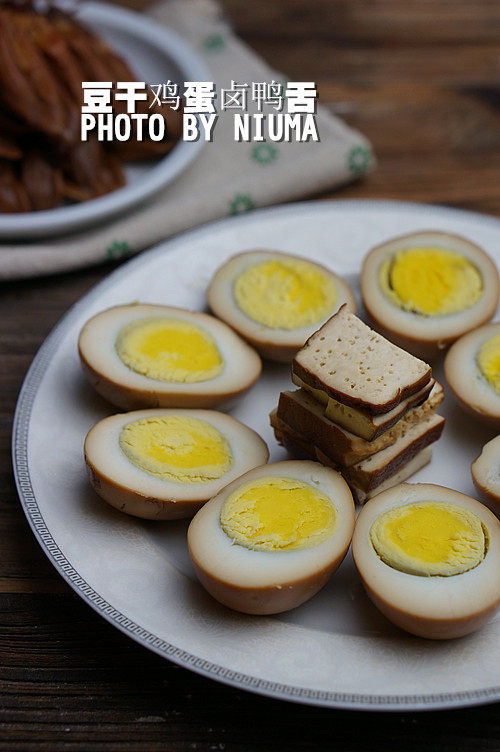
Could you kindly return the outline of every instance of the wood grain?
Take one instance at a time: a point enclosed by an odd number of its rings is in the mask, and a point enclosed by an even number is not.
[[[13,482],[10,459],[10,434],[15,401],[24,375],[35,352],[58,318],[112,267],[107,266],[70,275],[6,285],[0,291],[0,751],[74,752],[183,750],[252,752],[256,750],[393,750],[443,752],[500,750],[500,729],[497,706],[440,713],[383,715],[321,710],[265,699],[218,685],[156,657],[116,631],[79,600],[54,571],[35,542],[20,509]],[[500,214],[500,137],[499,116],[500,2],[486,0],[257,0],[224,0],[223,5],[237,32],[276,67],[294,79],[318,81],[322,101],[373,140],[379,164],[372,176],[331,195],[356,198],[377,197],[433,202]],[[129,7],[146,7],[142,0],[129,0]]]

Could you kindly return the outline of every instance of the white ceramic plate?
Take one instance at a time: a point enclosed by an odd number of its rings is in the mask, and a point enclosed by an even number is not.
[[[90,316],[109,306],[137,300],[204,309],[206,286],[215,268],[233,253],[257,246],[305,254],[331,267],[356,287],[361,259],[369,247],[391,236],[414,230],[437,228],[467,235],[500,261],[500,220],[448,209],[391,202],[326,201],[287,205],[217,222],[169,241],[122,266],[84,297],[61,321],[35,358],[19,398],[13,442],[17,483],[24,509],[42,548],[62,575],[84,600],[133,639],[179,664],[223,682],[263,694],[313,704],[337,707],[402,710],[470,705],[500,699],[500,617],[475,635],[449,642],[426,641],[400,632],[382,617],[365,596],[349,554],[338,572],[318,595],[298,609],[276,617],[250,617],[232,612],[212,600],[195,580],[184,541],[188,522],[152,523],[129,518],[105,505],[88,486],[82,458],[82,445],[86,432],[98,420],[114,410],[96,395],[81,374],[76,348],[79,329]],[[444,434],[435,448],[433,462],[413,478],[433,482],[474,494],[468,466],[491,434],[462,413],[448,393],[442,412],[448,418]],[[286,456],[273,439],[267,415],[276,404],[280,390],[291,386],[287,367],[268,363],[259,382],[232,413],[260,433],[269,443],[272,461]],[[442,368],[434,369],[441,380]]]
[[[152,84],[165,83],[169,80],[180,83],[191,80],[207,80],[209,76],[206,68],[198,53],[174,33],[142,14],[99,2],[83,2],[77,6],[77,19],[94,31],[113,48],[121,53],[138,79]],[[205,142],[192,142],[179,141],[172,151],[159,160],[127,165],[125,169],[127,185],[101,197],[89,201],[48,210],[11,214],[0,214],[0,239],[40,238],[71,231],[96,223],[141,203],[177,178],[197,156]]]

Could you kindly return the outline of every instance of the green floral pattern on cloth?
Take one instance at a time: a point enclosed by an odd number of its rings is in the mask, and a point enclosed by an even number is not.
[[[106,256],[109,260],[117,260],[122,259],[130,255],[133,251],[133,250],[126,241],[119,241],[115,240],[107,247],[105,252]]]
[[[266,165],[271,163],[276,160],[279,154],[278,150],[275,146],[266,143],[262,143],[257,145],[252,148],[251,155],[251,159],[261,165]]]
[[[237,194],[230,202],[230,215],[238,215],[255,209],[255,204],[251,197],[247,194]]]
[[[351,173],[355,175],[362,175],[367,171],[371,163],[372,155],[369,148],[362,146],[355,146],[348,152],[348,166]]]
[[[226,39],[222,34],[218,33],[214,33],[209,35],[203,40],[202,45],[203,50],[208,53],[215,53],[220,51],[224,49],[226,45]]]

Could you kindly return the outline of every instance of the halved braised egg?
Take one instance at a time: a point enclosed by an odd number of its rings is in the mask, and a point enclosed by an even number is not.
[[[480,247],[460,236],[438,231],[425,231],[413,233],[387,241],[371,250],[364,260],[361,276],[361,290],[365,307],[377,330],[401,347],[426,360],[431,360],[460,336],[489,320],[497,309],[499,294],[499,280],[497,268],[492,260]]]
[[[150,409],[111,416],[100,421],[89,432],[85,440],[84,453],[91,483],[98,494],[111,505],[131,515],[149,519],[165,520],[192,516],[206,501],[216,494],[226,485],[251,469],[267,462],[268,452],[266,444],[254,431],[228,415],[209,410]]]
[[[350,490],[340,474],[315,462],[305,461],[284,461],[256,468],[229,485],[198,512],[190,524],[188,535],[189,550],[199,581],[213,597],[230,608],[250,614],[272,614],[292,609],[312,597],[327,581],[343,560],[351,540],[354,524],[354,504]]]
[[[455,396],[466,410],[487,423],[500,429],[500,321],[479,328],[472,332],[462,337],[450,348],[445,360],[445,373],[446,379]]]
[[[227,323],[258,350],[263,357],[277,361],[289,362],[311,334],[345,303],[350,312],[356,311],[355,299],[349,287],[342,279],[326,268],[307,259],[279,252],[266,250],[256,250],[238,254],[232,257],[217,270],[212,280],[207,294],[210,307],[214,314]]]
[[[261,370],[261,361],[256,352],[222,322],[210,315],[162,305],[134,304],[114,307],[97,314],[84,325],[79,338],[79,352],[84,370],[91,384],[101,396],[123,409],[146,407],[212,407],[224,404],[248,390],[259,377]]]
[[[480,455],[474,460],[471,466],[471,472],[474,484],[485,504],[500,518],[500,436],[497,436],[485,444]]]
[[[493,616],[500,603],[500,523],[490,510],[474,499],[456,491],[432,484],[401,484],[377,495],[364,506],[357,519],[352,547],[355,564],[372,601],[387,618],[406,631],[422,637],[441,639],[460,637],[478,629]]]

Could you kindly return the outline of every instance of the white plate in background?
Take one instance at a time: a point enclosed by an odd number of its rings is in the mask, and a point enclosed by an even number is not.
[[[103,196],[84,202],[66,205],[46,210],[21,213],[0,213],[0,240],[36,239],[56,235],[92,225],[123,212],[145,201],[177,178],[194,160],[204,145],[204,141],[186,142],[181,140],[169,153],[158,159],[142,163],[129,164],[125,166],[127,182],[125,186]],[[209,75],[203,61],[196,51],[176,34],[145,15],[105,3],[89,1],[78,3],[75,14],[78,21],[92,30],[124,58],[137,78],[152,84],[160,83],[208,80]]]
[[[235,252],[263,247],[303,254],[332,268],[352,284],[359,296],[358,273],[363,256],[370,247],[390,237],[411,231],[435,228],[466,235],[500,262],[500,220],[446,208],[384,201],[325,201],[286,205],[216,222],[164,243],[117,269],[74,306],[50,335],[33,362],[19,397],[13,440],[15,473],[22,504],[38,541],[62,576],[94,609],[136,641],[183,666],[233,686],[278,698],[325,706],[376,710],[405,710],[447,708],[500,700],[500,615],[479,632],[450,642],[430,641],[408,635],[391,625],[375,608],[364,593],[350,554],[325,588],[310,601],[289,613],[268,617],[254,617],[236,613],[213,601],[196,581],[186,548],[186,521],[157,523],[130,518],[109,507],[94,494],[87,481],[82,455],[83,438],[93,424],[115,410],[96,395],[81,374],[77,353],[78,332],[86,320],[101,309],[135,300],[204,309],[206,286],[215,268]],[[412,479],[437,483],[474,495],[469,467],[483,445],[494,434],[461,411],[448,391],[440,412],[448,418],[442,438],[435,446],[433,461]],[[231,413],[260,433],[270,445],[271,461],[286,457],[274,440],[267,415],[276,406],[280,390],[291,387],[288,366],[266,363],[260,380]],[[442,380],[442,366],[433,371]]]

